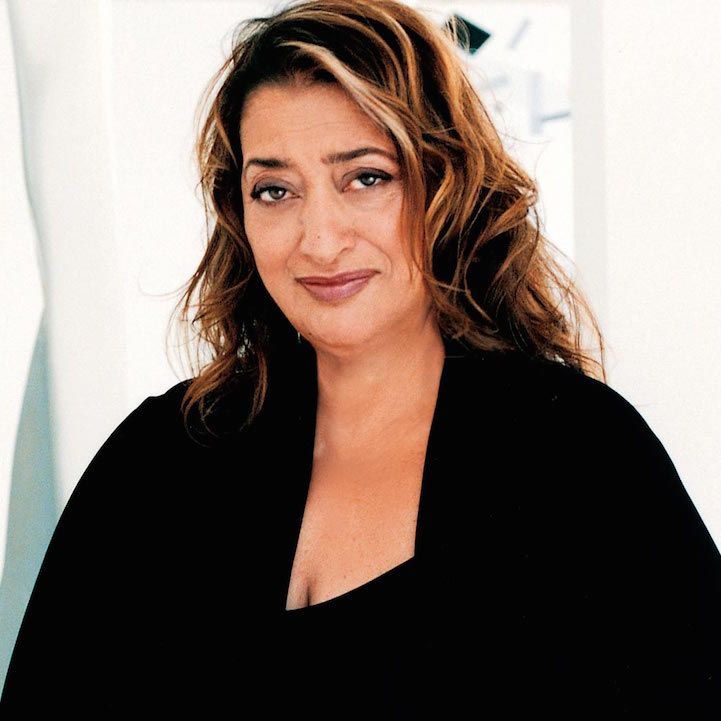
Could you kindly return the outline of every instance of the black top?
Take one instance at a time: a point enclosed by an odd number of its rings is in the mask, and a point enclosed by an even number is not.
[[[190,440],[179,409],[187,380],[141,403],[107,439],[80,479],[54,532],[23,620],[0,703],[2,718],[12,710],[66,712],[103,718],[136,716],[139,711],[218,718],[307,713],[316,718],[514,718],[521,714],[567,719],[644,718],[654,713],[694,719],[719,718],[721,711],[721,558],[662,444],[635,408],[613,389],[563,365],[517,353],[482,353],[446,340],[446,357],[426,453],[413,559],[368,584],[314,607],[286,611],[287,590],[311,474],[317,392],[314,351],[306,344],[273,360],[267,403],[253,426],[232,433],[244,410],[242,384],[219,416],[229,431],[223,441],[204,447]]]
[[[292,714],[296,697],[307,698],[307,708],[324,709],[328,717],[345,718],[422,718],[416,686],[418,679],[417,659],[421,658],[421,645],[426,638],[417,632],[422,622],[415,609],[422,570],[419,557],[415,556],[361,586],[331,599],[306,607],[285,611],[281,636],[284,651],[278,657],[286,659],[285,679],[293,686],[285,691],[282,710]]]

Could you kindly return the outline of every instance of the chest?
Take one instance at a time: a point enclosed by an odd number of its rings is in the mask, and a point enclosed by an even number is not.
[[[318,457],[314,463],[304,508],[300,532],[297,539],[286,604],[287,609],[307,606],[327,600],[357,588],[413,557],[415,553],[416,531],[424,467],[425,443],[421,440],[416,443],[361,457],[329,458]]]

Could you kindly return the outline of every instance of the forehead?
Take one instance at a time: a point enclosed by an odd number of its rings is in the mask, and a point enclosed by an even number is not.
[[[277,150],[278,146],[295,140],[315,143],[332,138],[346,137],[355,140],[364,139],[392,150],[390,138],[365,114],[339,85],[315,83],[311,85],[283,84],[270,84],[254,89],[246,100],[240,120],[240,134],[243,151],[247,152],[252,145],[254,150]]]

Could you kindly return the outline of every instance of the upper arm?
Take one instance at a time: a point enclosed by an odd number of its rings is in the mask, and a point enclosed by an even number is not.
[[[124,555],[132,520],[127,517],[132,490],[138,481],[152,444],[154,397],[148,397],[124,419],[101,446],[78,481],[59,519],[45,554],[18,633],[0,703],[2,709],[21,708],[26,711],[50,704],[56,709],[70,710],[93,706],[101,700],[104,680],[115,671],[106,667],[107,654],[102,652],[112,641],[113,629],[122,627],[114,620],[122,618]]]
[[[592,521],[586,531],[593,536],[593,561],[598,569],[595,614],[620,692],[627,694],[628,707],[637,710],[721,711],[721,554],[688,493],[668,452],[639,411],[619,393],[597,381],[587,380],[578,384],[574,394],[567,390],[560,402],[576,428],[570,432],[578,449],[579,482],[588,484],[585,507]]]

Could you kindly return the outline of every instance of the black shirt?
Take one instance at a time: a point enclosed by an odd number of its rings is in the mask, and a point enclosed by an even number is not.
[[[296,698],[302,698],[306,709],[326,709],[327,717],[348,718],[420,718],[422,708],[418,691],[418,661],[427,638],[422,632],[423,617],[418,615],[422,560],[415,556],[357,588],[322,602],[285,612],[281,620],[283,652],[278,655],[287,663],[284,676],[292,687],[284,695],[283,710],[292,713]]]
[[[474,352],[446,339],[446,358],[426,453],[413,559],[373,582],[314,608],[285,611],[287,589],[311,473],[317,393],[314,352],[305,344],[273,360],[267,403],[253,426],[234,432],[244,409],[244,392],[230,394],[220,417],[229,429],[223,440],[202,447],[187,435],[179,409],[187,380],[139,404],[104,443],[77,484],[52,537],[18,635],[0,705],[3,719],[43,710],[112,719],[148,711],[166,715],[193,713],[209,718],[256,718],[266,713],[308,714],[316,718],[516,718],[518,714],[551,715],[554,719],[641,718],[663,713],[691,719],[718,718],[721,713],[721,558],[662,444],[635,408],[612,388],[558,363],[514,353]]]

